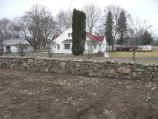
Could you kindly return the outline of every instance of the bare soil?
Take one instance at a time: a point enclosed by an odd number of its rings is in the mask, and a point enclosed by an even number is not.
[[[158,119],[158,81],[146,82],[138,81],[124,80],[96,78],[91,78],[79,76],[67,75],[56,74],[40,73],[29,72],[23,71],[16,71],[4,69],[0,69],[0,119]]]

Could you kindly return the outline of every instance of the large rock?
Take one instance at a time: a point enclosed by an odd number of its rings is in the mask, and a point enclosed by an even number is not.
[[[28,64],[32,64],[33,63],[33,59],[28,59]]]
[[[117,69],[118,73],[125,74],[130,74],[131,73],[131,69],[127,67],[123,66],[124,67],[121,67]]]

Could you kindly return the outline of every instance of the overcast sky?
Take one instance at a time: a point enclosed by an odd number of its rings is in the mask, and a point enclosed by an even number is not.
[[[0,18],[6,17],[11,19],[15,17],[23,15],[24,12],[30,9],[30,7],[34,4],[41,4],[49,8],[53,15],[56,15],[61,9],[65,9],[66,10],[76,8],[80,9],[83,8],[84,5],[89,3],[93,3],[99,7],[103,10],[106,6],[113,4],[114,5],[118,5],[124,8],[134,17],[136,17],[136,16],[142,19],[145,19],[149,24],[153,25],[153,27],[154,31],[158,33],[158,0],[0,0]]]

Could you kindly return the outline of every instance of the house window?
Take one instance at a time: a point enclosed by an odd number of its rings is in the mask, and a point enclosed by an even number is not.
[[[59,51],[60,47],[60,44],[57,44],[57,48]]]
[[[71,37],[71,33],[68,33],[68,37]]]
[[[70,44],[64,44],[65,48],[66,49],[70,49]]]

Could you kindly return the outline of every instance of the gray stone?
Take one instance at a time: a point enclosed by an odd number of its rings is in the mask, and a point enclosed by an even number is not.
[[[88,60],[81,60],[83,59],[76,60],[78,59],[73,60],[63,59],[43,58],[37,57],[39,58],[27,57],[13,57],[7,56],[3,57],[4,56],[0,57],[0,68],[7,68],[21,70],[35,71],[48,72],[65,74],[72,74],[88,76],[101,77],[117,78],[128,79],[132,79],[143,80],[149,80],[153,79],[154,80],[158,80],[158,65],[154,64],[150,65],[151,64],[145,65],[147,64],[142,64],[123,62],[106,61]]]
[[[132,75],[135,80],[138,76],[137,73],[133,72]]]
[[[62,69],[64,69],[66,64],[65,62],[61,62],[60,65]]]

